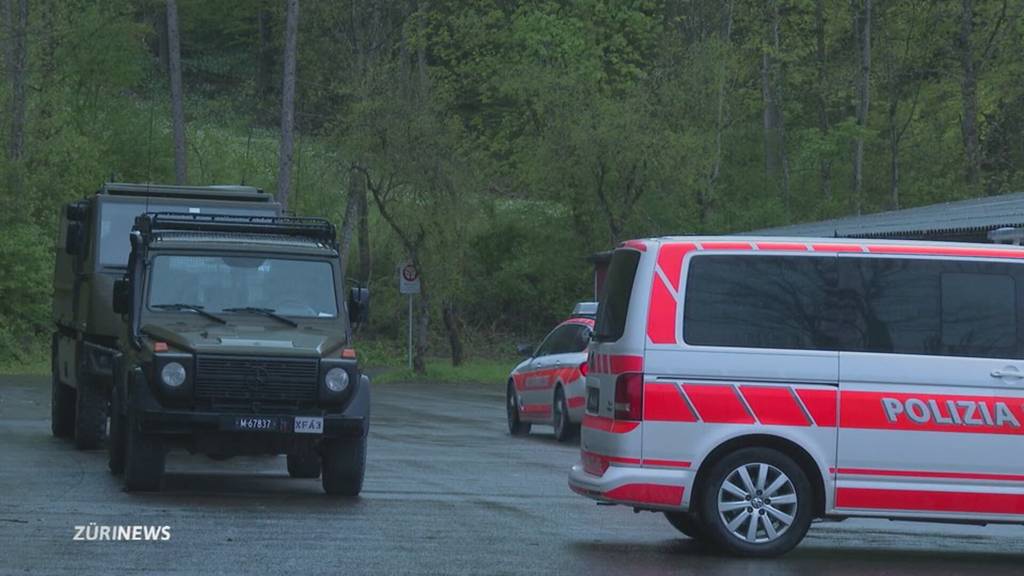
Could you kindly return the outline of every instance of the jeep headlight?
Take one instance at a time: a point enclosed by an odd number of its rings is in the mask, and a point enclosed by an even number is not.
[[[338,367],[334,367],[327,371],[324,381],[326,388],[333,393],[341,393],[347,390],[349,383],[349,375],[345,369]]]
[[[186,380],[186,369],[180,362],[168,362],[162,369],[160,373],[163,384],[171,388],[179,388]]]

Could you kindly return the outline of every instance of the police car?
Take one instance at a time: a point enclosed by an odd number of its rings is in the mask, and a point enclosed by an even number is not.
[[[560,441],[567,441],[576,436],[583,416],[585,397],[584,379],[587,373],[587,349],[594,324],[597,302],[582,302],[577,304],[570,318],[560,324],[547,335],[538,347],[521,346],[519,352],[528,357],[514,368],[508,379],[506,400],[508,430],[513,435],[527,435],[534,424],[553,425],[555,437]]]
[[[814,518],[864,517],[978,523],[1024,523],[1024,459],[1020,458],[1024,416],[1024,247],[872,240],[672,237],[625,242],[613,254],[590,348],[580,461],[569,473],[571,489],[594,500],[662,512],[679,531],[738,555],[769,556],[785,553],[801,541]]]

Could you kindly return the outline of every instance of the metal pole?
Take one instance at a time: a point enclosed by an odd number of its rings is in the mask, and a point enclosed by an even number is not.
[[[413,298],[412,294],[408,294],[408,319],[409,323],[408,330],[408,367],[411,371],[413,367],[413,354],[412,350],[413,342]]]

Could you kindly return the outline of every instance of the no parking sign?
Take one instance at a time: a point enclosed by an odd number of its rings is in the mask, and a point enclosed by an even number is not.
[[[418,271],[412,262],[408,262],[399,267],[399,286],[401,294],[416,294],[420,293],[420,276]]]

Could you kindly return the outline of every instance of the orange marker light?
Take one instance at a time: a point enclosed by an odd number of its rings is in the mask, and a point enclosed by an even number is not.
[[[341,352],[341,358],[354,359],[357,357],[356,350],[352,348],[343,348]]]
[[[153,348],[155,352],[166,352],[168,349],[168,343],[160,341],[159,342],[155,342]]]

